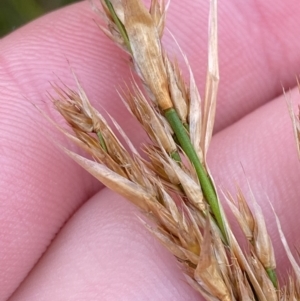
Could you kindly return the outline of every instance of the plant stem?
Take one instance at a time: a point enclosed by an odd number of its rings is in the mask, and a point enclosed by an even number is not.
[[[201,163],[188,135],[189,129],[188,123],[183,125],[174,107],[164,111],[164,114],[175,134],[175,136],[183,150],[193,165],[196,171],[204,197],[210,206],[213,215],[223,237],[225,244],[228,245],[228,238],[226,229],[221,212],[218,198],[213,184],[205,169]],[[105,2],[113,20],[118,28],[126,46],[128,51],[132,54],[131,46],[128,35],[124,26],[118,17],[111,2],[109,0],[105,0]],[[275,288],[277,288],[277,278],[276,271],[272,269],[266,269],[266,271]],[[179,153],[176,151],[169,154],[173,160],[180,164],[181,160]],[[104,150],[108,150],[100,133],[99,141]]]
[[[175,151],[170,154],[170,157],[175,161],[180,164],[181,163],[181,159],[179,154],[177,150]]]
[[[99,140],[99,142],[104,151],[107,153],[108,151],[106,144],[102,135],[100,131],[98,131],[97,134],[97,136]]]
[[[129,52],[132,53],[132,52],[128,35],[127,34],[126,30],[124,26],[118,17],[114,9],[112,4],[109,0],[105,0],[106,5],[110,12],[113,19],[113,20],[118,28],[124,40],[124,42]]]
[[[278,288],[278,281],[276,271],[275,269],[266,269],[266,271],[269,277],[275,288]]]
[[[165,116],[173,130],[182,148],[193,165],[195,169],[205,198],[209,204],[213,213],[220,230],[227,244],[227,234],[220,209],[219,202],[216,193],[215,189],[209,177],[199,159],[196,153],[188,135],[186,129],[183,125],[177,113],[174,108],[170,108],[164,112]]]

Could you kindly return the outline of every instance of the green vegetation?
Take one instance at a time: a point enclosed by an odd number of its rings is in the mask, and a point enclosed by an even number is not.
[[[50,11],[58,8],[65,5],[79,1],[77,0],[51,0],[53,1],[45,0],[0,0],[0,37],[5,35],[26,23]]]

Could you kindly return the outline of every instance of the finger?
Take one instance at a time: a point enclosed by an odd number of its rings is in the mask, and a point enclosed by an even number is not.
[[[131,132],[130,136],[136,144],[142,139],[136,123],[128,122],[126,113],[116,100],[115,83],[126,77],[127,64],[124,56],[112,43],[108,43],[93,21],[94,16],[87,3],[82,3],[47,16],[10,35],[1,41],[1,58],[0,81],[2,99],[0,117],[2,122],[1,127],[2,167],[5,172],[1,186],[2,199],[10,201],[4,203],[1,217],[4,246],[1,251],[1,258],[6,258],[2,266],[0,278],[5,285],[1,292],[5,296],[16,287],[39,257],[65,220],[82,201],[97,189],[89,177],[57,151],[49,140],[43,138],[49,127],[24,99],[37,103],[44,98],[45,92],[51,88],[49,82],[62,81],[74,88],[74,82],[69,71],[68,58],[71,63],[88,94],[94,102],[98,100],[100,95],[106,109],[116,112],[116,116],[123,127]],[[298,63],[297,48],[297,26],[292,26],[299,8],[293,0],[283,7],[274,5],[261,9],[263,13],[259,23],[252,19],[257,8],[248,6],[250,24],[235,20],[230,16],[236,12],[231,6],[220,7],[220,24],[223,24],[222,18],[229,21],[222,26],[220,35],[229,36],[220,42],[220,49],[228,63],[221,67],[225,85],[220,91],[220,109],[218,129],[234,121],[271,97],[277,90],[278,76],[274,81],[274,74],[281,74],[280,79],[288,84],[292,81]],[[199,18],[198,12],[203,6],[193,2],[183,10],[190,16],[189,23],[182,22],[182,31],[178,32],[178,21],[186,19],[179,4],[172,4],[169,17],[171,29],[182,46],[191,44],[187,49],[187,53],[193,66],[204,61],[205,53],[200,47],[206,48],[205,37],[207,31],[201,31],[192,40],[187,33],[194,34],[190,29],[190,23],[195,22],[197,28],[203,28],[207,17]],[[274,39],[266,40],[265,47],[261,48],[260,43],[252,43],[267,35],[268,29],[266,22],[277,24],[279,19],[281,23],[278,34],[278,40],[282,46],[280,51],[268,53],[263,51],[273,44]],[[270,58],[270,68],[261,68],[260,58],[264,55]],[[201,79],[205,67],[200,67],[196,72],[196,78]],[[285,53],[291,48],[288,63]],[[21,234],[25,226],[28,236]],[[253,31],[248,32],[249,24],[253,25]],[[289,14],[290,18],[283,18],[281,14]],[[52,132],[53,137],[58,140],[58,135]],[[172,44],[167,40],[169,49]],[[254,61],[254,66],[248,63]],[[235,45],[234,52],[231,45]],[[234,71],[234,76],[229,74]]]
[[[199,298],[186,285],[168,253],[162,249],[140,225],[134,217],[135,211],[124,201],[105,189],[81,208],[62,231],[51,247],[10,301],[29,300],[37,300],[42,295],[47,300],[72,298],[76,299],[123,300],[182,300]],[[277,234],[275,221],[266,196],[271,199],[278,214],[289,242],[298,243],[296,202],[300,194],[297,184],[292,190],[291,183],[297,183],[300,172],[296,165],[297,160],[289,116],[282,113],[285,108],[282,97],[256,111],[231,127],[215,136],[212,146],[210,157],[211,168],[217,183],[224,189],[234,189],[237,182],[245,189],[247,185],[244,172],[241,167],[243,165],[257,200],[263,208],[266,215],[266,221],[272,237],[278,263],[279,273],[286,270],[287,262]],[[276,137],[284,137],[279,141]],[[56,277],[59,269],[60,277]],[[249,133],[246,137],[243,133]]]
[[[224,128],[273,98],[282,92],[281,86],[291,87],[295,85],[295,75],[299,73],[299,50],[300,43],[298,37],[300,29],[296,26],[300,9],[296,0],[289,0],[283,4],[281,0],[270,3],[266,1],[254,2],[250,0],[244,3],[243,12],[233,3],[219,3],[219,47],[221,71],[221,80],[216,130]],[[27,47],[23,49],[18,47],[12,52],[29,54],[38,59],[29,61],[32,67],[26,70],[27,77],[29,69],[30,79],[40,86],[49,88],[40,76],[40,72],[33,74],[32,70],[39,70],[39,66],[50,71],[55,71],[57,75],[69,84],[75,83],[71,78],[66,59],[70,61],[75,70],[79,73],[84,86],[95,100],[99,101],[99,95],[103,96],[101,101],[111,100],[116,98],[115,88],[124,78],[130,76],[126,62],[127,58],[112,43],[108,43],[106,38],[95,25],[94,20],[101,22],[86,3],[79,14],[75,7],[74,15],[71,11],[69,16],[64,15],[64,9],[56,17],[56,26],[51,22],[41,24],[37,22],[33,23],[36,34],[31,42],[40,44],[41,39],[45,42],[40,56]],[[205,80],[207,37],[208,2],[196,2],[187,3],[172,3],[169,10],[167,27],[172,31],[190,60],[202,92]],[[179,51],[171,37],[166,33],[166,46],[171,52],[180,57]],[[108,107],[117,111],[116,115],[124,115],[123,107],[113,101]],[[10,37],[9,41],[20,38],[22,31],[18,32]],[[53,80],[53,76],[48,72],[48,78]]]
[[[150,235],[137,218],[137,214],[141,215],[128,202],[105,188],[80,208],[59,234],[49,249],[21,286],[9,301],[32,300],[48,300],[101,300],[105,301],[124,300],[199,300],[199,296],[188,286],[180,269],[174,258]]]
[[[123,58],[114,63],[115,57],[119,57],[120,51],[112,43],[106,48],[107,39],[103,36],[94,21],[95,16],[88,3],[81,3],[46,16],[9,35],[1,41],[0,82],[1,93],[0,120],[2,181],[0,182],[1,204],[0,218],[1,222],[0,279],[0,299],[6,299],[17,287],[40,257],[61,227],[78,206],[102,186],[54,146],[54,141],[58,141],[74,149],[70,144],[61,138],[61,134],[45,121],[31,103],[37,104],[53,118],[57,119],[50,102],[44,95],[51,90],[51,83],[60,81],[74,88],[74,81],[67,58],[88,92],[90,87],[97,87],[90,90],[97,100],[101,95],[102,104],[107,103],[106,108],[111,112],[115,111],[126,120],[129,115],[116,101],[115,85],[123,76],[128,67]],[[131,128],[133,141],[140,141],[142,135],[134,135],[137,131],[134,123],[130,123],[130,128],[125,121],[125,130]]]
[[[300,191],[298,183],[300,176],[299,162],[297,156],[296,144],[294,139],[292,125],[286,105],[284,97],[281,96],[250,114],[232,126],[222,131],[215,136],[211,146],[209,157],[210,168],[217,184],[223,191],[229,190],[233,196],[236,192],[236,185],[240,186],[245,194],[251,208],[253,208],[251,196],[248,185],[248,181],[255,197],[263,210],[267,226],[273,241],[274,247],[280,270],[284,276],[287,270],[285,253],[280,242],[275,218],[269,202],[272,203],[279,218],[285,235],[292,249],[300,243],[298,232],[299,226],[298,212]],[[292,94],[293,99],[300,99],[298,91],[294,90]]]
[[[284,2],[280,0],[272,1],[243,1],[242,6],[237,2],[218,1],[218,24],[220,76],[221,80],[219,88],[216,124],[215,128],[216,132],[228,126],[254,110],[282,93],[282,85],[289,88],[296,85],[295,76],[299,74],[300,58],[299,51],[300,47],[298,19],[300,8],[297,1],[291,0]],[[195,72],[197,81],[203,97],[206,72],[207,50],[207,21],[209,1],[201,1],[177,2],[173,1],[170,6],[167,25],[171,30],[191,62],[192,68]],[[170,52],[175,52],[177,48],[175,43],[168,40]]]
[[[100,184],[75,164],[54,145],[56,141],[66,144],[55,129],[47,123],[38,111],[32,106],[30,102],[37,104],[54,118],[53,110],[49,109],[41,102],[50,86],[49,82],[60,79],[67,80],[72,78],[64,75],[69,73],[66,60],[68,47],[68,42],[62,37],[70,30],[67,19],[71,20],[80,28],[80,19],[87,19],[86,27],[96,27],[91,18],[87,17],[88,5],[81,4],[76,8],[71,8],[48,16],[31,24],[1,41],[0,81],[1,91],[0,114],[1,173],[0,190],[1,197],[0,208],[1,240],[0,257],[0,300],[6,300],[20,283],[40,257],[61,227],[70,216],[80,205],[100,188]],[[70,143],[66,146],[77,151]],[[83,59],[82,66],[86,63]]]

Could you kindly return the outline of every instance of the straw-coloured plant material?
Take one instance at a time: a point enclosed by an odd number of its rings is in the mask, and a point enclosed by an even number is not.
[[[206,86],[205,95],[203,115],[202,133],[202,137],[201,144],[204,155],[206,155],[210,141],[212,136],[213,128],[215,117],[216,104],[217,94],[219,79],[218,51],[217,34],[217,1],[211,1],[211,6],[209,22],[210,22],[209,31],[209,37],[208,66]]]
[[[228,194],[224,196],[244,235],[248,244],[242,248],[235,237],[221,205],[215,184],[207,166],[206,157],[212,135],[215,116],[217,92],[219,79],[217,35],[217,0],[211,0],[209,28],[208,67],[204,98],[202,102],[192,71],[184,54],[182,54],[189,71],[189,81],[183,79],[178,63],[170,60],[161,43],[166,15],[165,1],[151,0],[150,9],[146,8],[140,0],[101,0],[102,11],[100,14],[106,25],[99,25],[103,32],[128,54],[136,72],[144,88],[132,79],[119,94],[125,106],[139,122],[150,138],[150,142],[141,147],[147,158],[142,157],[117,122],[110,116],[111,121],[127,145],[122,144],[101,114],[90,103],[87,96],[78,82],[78,91],[56,88],[56,96],[51,96],[54,105],[72,129],[72,133],[56,124],[57,128],[75,143],[84,149],[94,160],[87,159],[63,148],[69,156],[109,188],[119,193],[138,207],[147,216],[140,221],[180,262],[188,282],[207,300],[236,301],[299,300],[299,268],[286,243],[278,220],[278,227],[288,255],[296,274],[296,280],[289,279],[288,283],[279,290],[277,281],[276,264],[273,248],[261,210],[252,196],[252,210],[242,192],[239,188],[236,197]],[[293,112],[292,116],[295,132],[299,138],[299,118]]]
[[[292,103],[288,96],[289,95],[286,95],[288,108],[289,110],[290,116],[292,120],[292,122],[295,138],[296,140],[298,155],[300,161],[300,107],[298,107],[298,112],[296,113],[293,109]],[[297,79],[298,87],[300,93],[300,85],[298,77]]]

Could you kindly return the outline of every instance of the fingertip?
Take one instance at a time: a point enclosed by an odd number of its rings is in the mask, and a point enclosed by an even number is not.
[[[75,214],[62,230],[42,259],[15,294],[11,300],[38,300],[39,296],[43,296],[43,301],[64,299],[81,300],[125,300],[199,300],[199,296],[186,282],[182,272],[175,260],[141,224],[137,217],[140,213],[125,200],[105,188],[92,198],[82,207]]]

